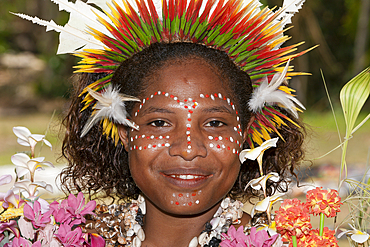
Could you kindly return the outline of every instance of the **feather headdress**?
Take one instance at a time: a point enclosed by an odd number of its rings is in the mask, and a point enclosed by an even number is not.
[[[283,34],[285,25],[290,23],[290,19],[302,6],[305,0],[285,0],[282,8],[275,11],[266,7],[262,9],[259,0],[145,0],[88,0],[87,3],[78,0],[74,3],[67,0],[50,0],[59,5],[59,10],[64,10],[70,13],[70,19],[66,25],[60,26],[53,21],[47,21],[21,14],[15,14],[33,22],[47,27],[47,31],[54,30],[60,33],[60,42],[57,54],[70,53],[82,58],[75,72],[94,73],[106,73],[107,76],[91,84],[83,90],[80,97],[84,97],[85,109],[94,105],[97,99],[92,92],[104,92],[107,88],[114,72],[123,61],[152,44],[158,42],[187,42],[200,43],[213,48],[225,51],[232,60],[244,71],[249,74],[256,88],[256,93],[264,95],[270,91],[276,92],[265,102],[261,103],[254,100],[250,103],[252,110],[256,112],[255,120],[250,129],[249,145],[253,146],[253,142],[260,144],[266,139],[270,139],[269,133],[273,131],[278,133],[278,128],[287,121],[294,122],[269,104],[273,101],[285,107],[295,115],[296,111],[289,102],[293,102],[301,106],[291,95],[292,90],[280,84],[285,78],[302,74],[280,66],[289,60],[304,54],[307,50],[297,53],[293,53],[301,43],[285,47],[280,46],[290,38]],[[112,132],[117,130],[111,127],[106,127],[104,132],[117,136]],[[105,115],[101,117],[111,126],[110,117]],[[283,98],[276,90],[284,92],[291,96]],[[92,116],[91,123],[97,121],[96,117]],[[280,73],[277,79],[275,73]]]

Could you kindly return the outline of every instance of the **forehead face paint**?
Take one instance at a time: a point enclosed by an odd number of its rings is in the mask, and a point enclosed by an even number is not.
[[[140,111],[148,101],[154,97],[166,97],[174,100],[180,107],[182,109],[187,112],[186,119],[186,129],[184,137],[186,140],[188,152],[192,149],[192,115],[196,110],[199,104],[197,100],[192,98],[189,98],[181,100],[175,95],[165,92],[158,91],[148,97],[143,99],[138,110],[134,114],[135,118],[139,115]],[[130,140],[130,150],[132,151],[136,150],[141,151],[154,148],[170,148],[170,141],[171,137],[168,135],[164,136],[151,134],[147,135],[143,134],[141,135],[132,133]],[[234,154],[238,155],[242,146],[240,138],[231,135],[223,136],[218,136],[208,135],[209,143],[209,148],[222,149],[226,149]],[[239,137],[242,137],[242,132],[240,122],[240,118],[233,102],[228,98],[219,93],[212,94],[200,94],[199,99],[218,100],[224,100],[235,111],[236,115],[237,125],[232,127]],[[144,143],[138,143],[137,140],[144,140]],[[131,131],[140,132],[133,129]]]

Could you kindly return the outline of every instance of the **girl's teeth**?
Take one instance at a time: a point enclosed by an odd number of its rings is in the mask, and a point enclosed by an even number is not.
[[[178,178],[186,180],[187,179],[195,179],[200,177],[201,176],[189,175],[171,175],[171,177]]]

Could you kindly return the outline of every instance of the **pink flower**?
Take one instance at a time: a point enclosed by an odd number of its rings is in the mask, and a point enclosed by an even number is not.
[[[42,242],[38,241],[32,244],[31,242],[21,237],[17,238],[18,237],[14,238],[12,243],[12,247],[41,247],[41,243]]]
[[[247,237],[246,243],[248,244],[245,246],[262,247],[271,247],[275,242],[279,235],[277,234],[271,237],[270,238],[266,230],[261,230],[257,232],[255,227],[252,227],[250,233]]]
[[[58,230],[58,234],[55,234],[56,237],[60,240],[64,247],[78,247],[82,246],[85,240],[82,236],[82,231],[80,227],[78,227],[72,231],[70,226],[67,224],[61,224]]]
[[[16,237],[20,237],[20,235],[19,230],[15,227],[17,226],[17,222],[14,220],[12,220],[8,222],[0,222],[0,243],[3,240],[4,236],[3,232],[5,231],[9,231],[13,232],[13,233]]]
[[[60,204],[56,201],[51,203],[50,207],[54,210],[53,214],[55,221],[62,224],[66,223],[70,225],[70,226],[77,225],[81,223],[85,223],[85,219],[84,216],[90,214],[94,214],[92,211],[96,208],[96,201],[90,201],[85,206],[85,200],[83,194],[80,192],[76,198],[74,195],[70,194],[67,199],[63,200]]]
[[[344,203],[341,203],[341,199],[339,195],[338,191],[329,189],[327,190],[323,190],[322,187],[318,187],[315,189],[311,190],[307,192],[306,197],[306,204],[308,208],[313,215],[319,215],[317,214],[323,213],[328,217],[335,217],[337,212],[340,212],[340,206]]]
[[[35,201],[33,205],[33,208],[27,204],[25,204],[24,209],[24,214],[25,218],[29,219],[32,223],[35,228],[45,227],[47,223],[48,223],[51,221],[50,216],[52,213],[51,209],[43,214],[41,212],[41,206],[39,202],[37,201]]]
[[[72,216],[66,209],[66,208],[68,205],[67,200],[65,200],[60,203],[56,201],[55,201],[50,204],[50,209],[53,210],[53,215],[56,223],[63,224],[68,221],[69,223],[71,220]]]
[[[90,239],[91,243],[92,244],[87,246],[94,247],[104,247],[105,245],[105,241],[102,236],[95,234],[89,233],[88,235]]]
[[[247,237],[244,233],[243,226],[240,226],[237,231],[234,226],[230,226],[228,230],[227,234],[223,233],[221,235],[222,241],[220,244],[221,247],[247,247],[247,245],[245,243],[246,239],[247,241]]]
[[[82,192],[78,192],[77,199],[74,195],[70,194],[68,197],[68,204],[67,211],[69,211],[74,218],[73,222],[71,222],[72,225],[76,224],[85,223],[86,219],[82,216],[90,214],[94,214],[93,211],[94,210],[96,206],[96,202],[92,200],[85,205],[85,200],[84,196]]]

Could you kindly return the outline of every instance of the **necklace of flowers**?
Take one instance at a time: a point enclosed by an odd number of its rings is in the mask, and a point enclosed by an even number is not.
[[[113,204],[108,206],[104,205],[97,205],[96,211],[97,215],[93,217],[96,223],[88,223],[86,226],[87,229],[94,229],[106,239],[106,246],[115,246],[116,242],[129,247],[140,247],[145,238],[145,234],[143,228],[143,218],[146,212],[145,199],[140,195],[137,200],[133,200],[129,203],[119,205]],[[243,213],[242,208],[244,204],[239,201],[226,198],[221,202],[220,206],[210,221],[205,224],[205,229],[198,237],[194,237],[189,243],[189,247],[195,247],[199,245],[202,247],[217,247],[221,241],[221,233],[226,233],[232,224],[240,224]],[[110,215],[98,213],[108,212]],[[101,223],[106,224],[105,228]]]

